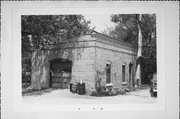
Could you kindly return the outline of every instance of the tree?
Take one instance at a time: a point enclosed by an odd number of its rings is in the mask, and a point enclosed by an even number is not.
[[[118,14],[116,15],[112,15],[111,17],[111,21],[115,23],[116,23],[116,25],[115,29],[109,31],[110,36],[111,36],[117,39],[122,40],[131,44],[136,48],[137,48],[138,44],[138,25],[139,23],[141,28],[142,34],[142,43],[143,47],[142,48],[142,52],[143,58],[141,59],[142,73],[142,78],[144,82],[144,83],[148,83],[149,81],[147,80],[148,74],[153,73],[157,72],[156,71],[157,66],[156,65],[156,15],[154,14],[144,14],[142,15],[142,19],[140,22],[138,19],[139,15],[137,14]]]
[[[23,15],[21,18],[21,30],[22,36],[21,40],[22,44],[22,74],[26,74],[27,72],[31,71],[31,81],[31,86],[37,89],[41,89],[43,87],[37,83],[42,80],[41,77],[46,77],[48,72],[49,72],[47,67],[46,65],[48,58],[48,54],[44,52],[44,53],[41,51],[47,51],[53,49],[58,48],[58,50],[62,50],[66,47],[67,43],[71,45],[75,45],[76,37],[80,36],[81,34],[86,33],[89,29],[89,21],[86,21],[82,15]],[[32,56],[31,50],[35,50],[34,51]],[[39,73],[36,72],[39,71]],[[33,63],[32,65],[30,64]]]
[[[85,20],[83,16],[81,15],[37,15],[39,16],[32,15],[28,16],[22,16],[22,50],[36,49],[40,49],[49,48],[49,44],[56,44],[65,42],[73,40],[70,38],[76,37],[80,35],[84,32],[85,34],[89,28],[89,26],[88,26],[90,22]]]
[[[115,29],[110,32],[110,34],[111,36],[116,38],[122,40],[131,44],[135,47],[137,47],[137,41],[138,37],[137,39],[138,31],[138,15],[134,14],[120,14],[118,15],[112,15],[111,17],[111,21],[115,23],[116,23]]]

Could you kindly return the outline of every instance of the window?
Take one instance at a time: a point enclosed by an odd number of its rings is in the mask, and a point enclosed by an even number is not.
[[[110,83],[111,81],[111,64],[106,64],[106,83]]]
[[[125,82],[125,65],[122,65],[122,82]]]
[[[129,65],[129,84],[133,83],[132,82],[132,70],[133,64],[131,62]]]

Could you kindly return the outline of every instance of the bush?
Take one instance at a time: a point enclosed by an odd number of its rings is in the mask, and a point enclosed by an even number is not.
[[[123,89],[119,89],[118,92],[118,94],[123,95],[127,92]]]
[[[123,95],[127,92],[131,90],[126,91],[128,90],[126,89],[120,88],[122,89],[114,89],[110,91],[104,91],[106,90],[99,92],[92,92],[91,96],[98,96],[96,97],[103,96],[112,96],[119,95]]]
[[[96,92],[92,92],[91,96],[97,96],[100,95]]]

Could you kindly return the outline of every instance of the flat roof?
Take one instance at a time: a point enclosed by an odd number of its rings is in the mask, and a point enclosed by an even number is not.
[[[96,37],[106,41],[121,45],[121,46],[129,48],[133,50],[138,50],[135,48],[130,44],[121,40],[116,39],[104,34],[98,32],[93,30],[91,33],[92,38],[93,37]]]

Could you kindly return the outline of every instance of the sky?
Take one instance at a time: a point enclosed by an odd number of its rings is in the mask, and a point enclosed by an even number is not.
[[[83,15],[86,20],[90,20],[91,21],[90,26],[90,28],[96,27],[95,28],[94,30],[98,32],[101,32],[105,29],[107,29],[107,27],[114,27],[114,23],[110,21],[110,18],[111,14],[91,14],[93,15],[89,14],[83,14]]]

